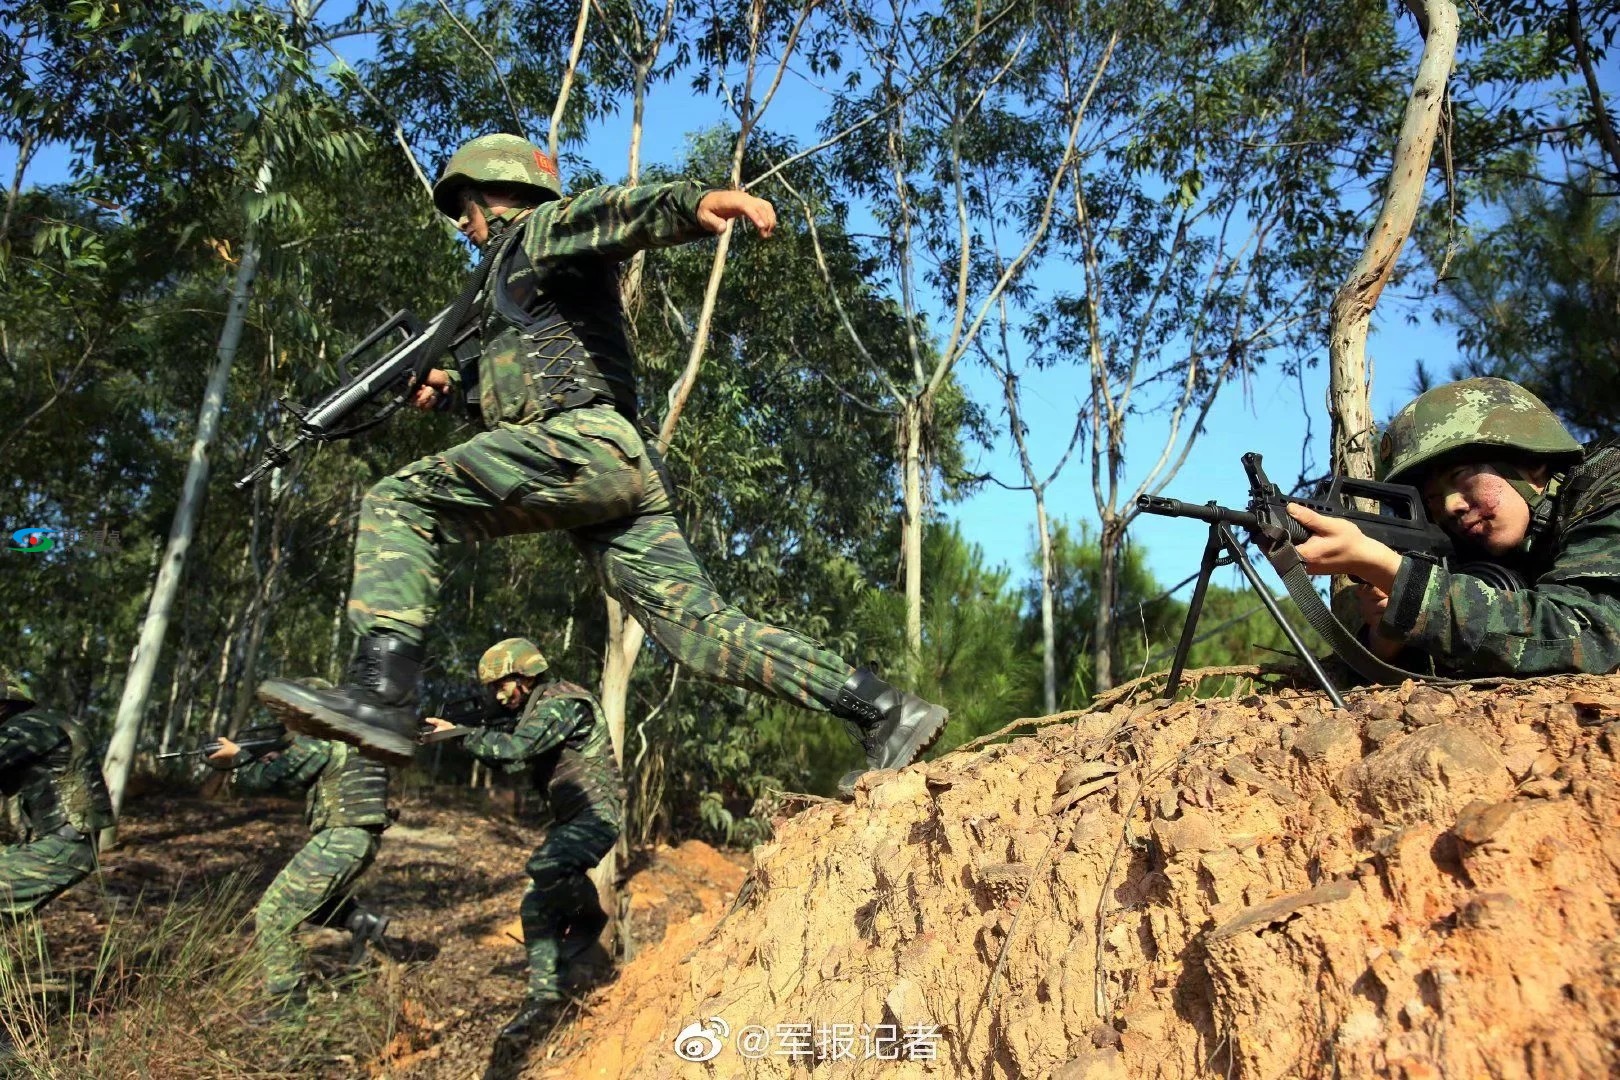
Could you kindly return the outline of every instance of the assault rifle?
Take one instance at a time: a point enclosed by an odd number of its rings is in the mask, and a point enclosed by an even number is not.
[[[290,442],[278,443],[272,438],[255,468],[233,484],[238,492],[251,486],[269,470],[284,465],[301,445],[352,437],[382,423],[410,398],[419,372],[425,371],[440,358],[424,354],[441,323],[452,314],[452,304],[424,323],[406,309],[394,313],[336,363],[343,381],[307,409],[283,397],[281,404],[299,420],[296,432]],[[476,357],[478,324],[476,312],[452,333],[446,352],[459,361]],[[362,410],[392,394],[396,395],[367,419],[357,419]],[[464,401],[476,401],[476,385],[466,382]],[[447,396],[439,407],[448,408],[451,400]]]
[[[1321,483],[1310,497],[1288,496],[1265,476],[1260,454],[1251,452],[1241,456],[1251,489],[1246,510],[1229,509],[1212,502],[1200,505],[1146,494],[1138,498],[1138,510],[1160,516],[1193,518],[1209,523],[1209,535],[1194,592],[1169,676],[1167,693],[1173,695],[1178,688],[1211,575],[1216,567],[1236,564],[1261,598],[1263,604],[1335,706],[1345,707],[1339,692],[1264,585],[1230,528],[1243,528],[1281,576],[1290,596],[1312,626],[1344,661],[1365,678],[1384,683],[1419,677],[1376,658],[1324,605],[1307,578],[1294,546],[1309,539],[1312,533],[1287,514],[1288,504],[1300,504],[1323,516],[1351,521],[1366,535],[1401,554],[1445,566],[1456,554],[1450,536],[1427,516],[1420,493],[1411,486],[1340,477]],[[1491,564],[1473,564],[1457,569],[1480,577],[1498,588],[1522,587],[1509,571]],[[1351,501],[1366,499],[1378,505],[1378,512],[1361,511]]]
[[[500,707],[485,690],[471,691],[446,701],[436,713],[437,717],[453,724],[451,728],[428,732],[420,736],[419,742],[426,745],[471,735],[477,728],[510,726],[517,718]]]
[[[285,746],[290,739],[281,724],[269,724],[246,728],[230,739],[241,751],[256,752],[276,750]],[[193,756],[210,757],[222,748],[221,740],[214,739],[190,749],[169,752],[157,755],[158,761]]]

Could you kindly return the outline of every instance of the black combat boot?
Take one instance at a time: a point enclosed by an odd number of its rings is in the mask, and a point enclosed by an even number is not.
[[[830,712],[843,720],[864,748],[867,756],[867,770],[900,768],[912,762],[938,738],[948,718],[948,711],[917,696],[897,689],[878,677],[869,667],[863,667],[851,676],[841,690]],[[844,777],[839,786],[847,793],[864,770],[857,770]]]
[[[260,684],[257,695],[274,717],[292,731],[355,745],[363,755],[393,765],[407,765],[413,758],[421,725],[417,712],[417,681],[424,654],[423,648],[391,634],[373,632],[362,638],[342,686],[332,690],[315,689],[287,679],[270,679]]]
[[[380,944],[392,920],[390,916],[377,913],[355,906],[345,922],[345,928],[352,934],[352,940],[349,967],[353,968],[358,966],[364,958],[367,945],[373,943]]]

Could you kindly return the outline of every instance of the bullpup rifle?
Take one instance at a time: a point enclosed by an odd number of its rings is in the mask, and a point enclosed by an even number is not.
[[[1147,494],[1138,498],[1139,511],[1162,516],[1192,518],[1209,523],[1209,534],[1188,613],[1169,674],[1167,693],[1173,695],[1179,686],[1208,585],[1215,567],[1237,565],[1306,666],[1337,708],[1345,707],[1340,693],[1264,584],[1230,529],[1242,527],[1283,579],[1289,595],[1307,620],[1340,659],[1369,681],[1383,683],[1425,678],[1380,660],[1327,608],[1310,583],[1294,546],[1308,540],[1312,533],[1286,513],[1288,504],[1299,504],[1323,516],[1351,521],[1366,535],[1401,554],[1446,566],[1457,555],[1449,534],[1428,518],[1420,492],[1410,486],[1337,476],[1321,484],[1310,497],[1289,496],[1267,478],[1258,452],[1241,456],[1250,484],[1250,499],[1245,510],[1230,509],[1213,502],[1197,504]],[[1510,570],[1490,563],[1471,563],[1454,570],[1476,576],[1497,588],[1514,589],[1523,585]],[[1375,513],[1359,509],[1351,500],[1367,500],[1379,507]]]
[[[512,726],[517,717],[497,704],[486,691],[472,691],[447,700],[437,712],[437,716],[453,725],[449,728],[426,732],[419,737],[419,742],[426,745],[467,736],[482,728],[503,728]]]
[[[408,310],[398,310],[336,363],[343,381],[310,406],[301,406],[284,397],[281,404],[297,419],[297,429],[291,440],[280,444],[272,438],[254,469],[233,484],[238,492],[253,486],[266,472],[286,464],[300,446],[352,437],[383,423],[409,399],[419,378],[443,355],[428,355],[439,326],[454,315],[454,303],[424,323]],[[474,312],[451,331],[446,351],[459,362],[478,355],[478,312]],[[464,402],[476,401],[476,387],[471,382],[464,384]],[[381,402],[372,416],[360,420],[361,414]],[[447,409],[452,402],[447,394],[438,407]]]

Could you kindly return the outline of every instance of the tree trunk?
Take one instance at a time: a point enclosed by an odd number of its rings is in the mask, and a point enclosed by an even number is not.
[[[181,497],[171,527],[168,543],[120,702],[103,768],[116,815],[121,806],[133,761],[140,726],[152,680],[204,496],[209,469],[208,454],[215,435],[259,263],[258,239],[250,233],[239,263],[228,312],[217,346],[217,361],[206,388]],[[116,825],[103,833],[102,844],[107,848],[116,843]]]
[[[230,719],[230,730],[234,732],[242,728],[252,707],[257,683],[257,662],[270,615],[275,608],[285,564],[283,536],[291,493],[283,491],[277,498],[271,519],[267,558],[268,562],[252,602],[251,613],[241,657]]]
[[[1400,249],[1409,235],[1424,189],[1458,38],[1458,16],[1452,0],[1405,0],[1425,34],[1425,46],[1404,117],[1384,206],[1372,231],[1367,249],[1334,299],[1331,312],[1330,365],[1331,462],[1333,470],[1341,475],[1370,480],[1375,474],[1374,429],[1366,371],[1365,344],[1374,307],[1395,266]]]
[[[922,658],[922,551],[923,473],[921,456],[923,396],[906,399],[902,407],[901,432],[903,463],[902,551],[905,600],[905,661],[908,679],[915,683],[921,672]]]
[[[1036,488],[1035,499],[1038,539],[1040,551],[1044,705],[1048,715],[1057,712],[1054,600],[1055,576],[1049,520],[1047,514],[1043,489]]]
[[[1105,517],[1099,535],[1099,555],[1098,584],[1094,600],[1096,605],[1093,628],[1093,676],[1092,697],[1111,689],[1114,683],[1114,674],[1112,670],[1112,640],[1115,630],[1114,612],[1117,589],[1117,567],[1124,532],[1117,518]]]
[[[573,37],[569,58],[555,103],[548,134],[548,151],[553,163],[557,162],[559,147],[561,122],[576,74],[582,51],[590,12],[591,0],[582,0]]]

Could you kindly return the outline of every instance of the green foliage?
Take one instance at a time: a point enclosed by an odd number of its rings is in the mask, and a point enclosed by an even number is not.
[[[1530,180],[1509,186],[1502,194],[1506,219],[1499,225],[1472,233],[1451,262],[1442,317],[1457,327],[1459,342],[1467,359],[1451,376],[1493,375],[1525,384],[1575,429],[1593,437],[1620,434],[1620,211],[1612,198],[1598,194],[1590,173],[1578,185],[1551,190]]]

